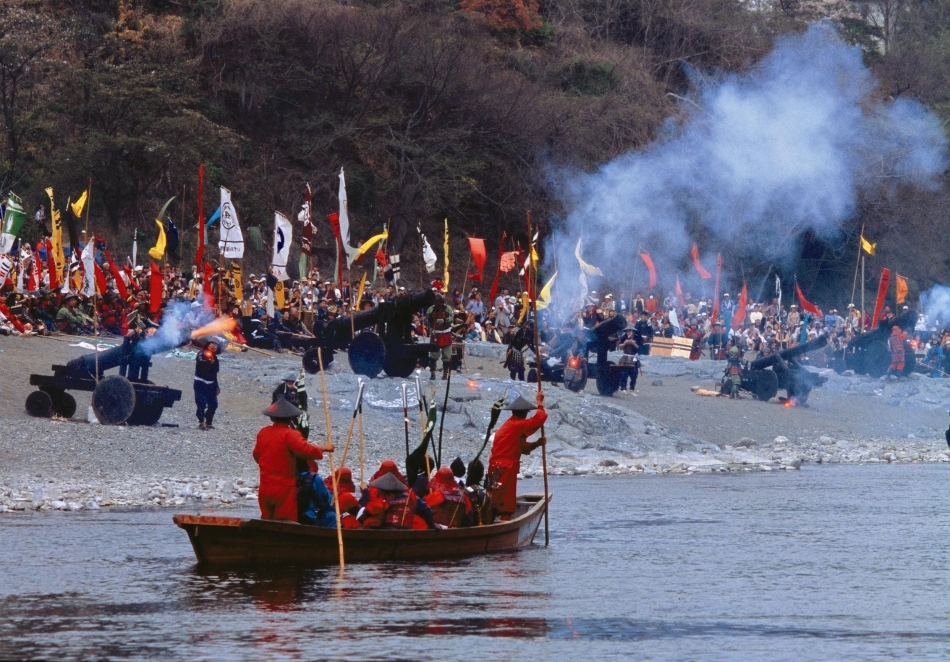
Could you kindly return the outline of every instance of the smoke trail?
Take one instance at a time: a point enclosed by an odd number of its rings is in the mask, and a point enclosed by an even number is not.
[[[578,237],[584,235],[584,254],[612,280],[630,282],[638,245],[652,255],[662,279],[668,281],[686,265],[693,238],[700,238],[707,269],[715,264],[716,250],[790,266],[798,253],[800,240],[807,230],[826,240],[839,235],[843,223],[854,214],[859,193],[881,194],[899,182],[929,187],[945,166],[947,142],[937,119],[918,103],[910,100],[882,101],[875,97],[877,81],[863,64],[860,48],[845,45],[828,26],[812,26],[806,33],[780,38],[772,52],[752,71],[699,84],[683,126],[644,150],[623,155],[592,172],[560,171],[554,177],[568,214],[547,247],[555,252],[565,281],[577,282],[565,268],[577,267],[572,253]]]
[[[154,334],[147,338],[139,344],[138,351],[142,352],[149,356],[161,352],[173,349],[188,339],[188,330],[184,319],[190,310],[190,304],[174,301],[169,301],[167,305],[159,327]]]
[[[945,328],[950,322],[950,287],[942,285],[936,285],[920,295],[920,311],[926,315],[928,323],[936,324],[938,330]]]

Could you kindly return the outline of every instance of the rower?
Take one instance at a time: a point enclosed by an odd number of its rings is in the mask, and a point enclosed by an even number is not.
[[[520,396],[503,409],[512,411],[512,416],[496,431],[489,461],[488,476],[493,485],[492,500],[495,505],[495,510],[502,521],[509,521],[516,509],[517,487],[517,476],[520,470],[520,457],[546,444],[546,437],[541,437],[535,442],[528,442],[527,438],[539,430],[548,418],[543,407],[543,393],[539,391],[536,397],[537,407]],[[538,410],[534,416],[527,418],[527,411]]]
[[[431,528],[438,528],[433,521],[431,509],[393,473],[389,472],[370,482],[366,500],[362,526],[368,528],[426,529]]]
[[[472,504],[468,497],[464,494],[456,480],[450,467],[441,467],[428,483],[429,493],[424,499],[425,503],[432,509],[434,522],[448,528],[471,525]]]

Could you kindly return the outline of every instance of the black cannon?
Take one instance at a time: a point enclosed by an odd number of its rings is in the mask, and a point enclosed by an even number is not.
[[[375,378],[382,370],[390,377],[407,377],[412,374],[419,358],[427,355],[433,348],[428,344],[412,343],[412,318],[414,314],[433,305],[435,301],[435,292],[428,290],[420,293],[400,295],[395,300],[382,302],[373,309],[354,313],[352,323],[349,316],[339,317],[325,324],[318,321],[314,323],[313,332],[325,366],[333,362],[335,350],[347,350],[350,366],[354,373]],[[316,346],[303,354],[303,367],[310,375],[319,373],[317,350]]]
[[[852,370],[857,374],[867,375],[878,378],[888,373],[891,361],[891,357],[888,342],[893,326],[898,326],[908,335],[913,332],[918,320],[917,311],[907,311],[890,322],[882,322],[878,328],[856,335],[851,339],[843,353],[844,362],[837,361],[837,369],[841,372],[846,369]],[[914,371],[916,364],[915,351],[906,339],[904,343],[905,355],[905,366],[903,374],[907,375]]]
[[[148,372],[151,365],[151,355],[175,347],[176,343],[163,342],[157,338],[143,341],[127,336],[122,345],[99,353],[94,352],[69,361],[65,366],[52,365],[53,376],[30,374],[30,384],[39,388],[26,398],[26,411],[34,417],[48,417],[53,413],[69,419],[76,411],[76,400],[66,391],[75,390],[92,392],[92,405],[97,418],[103,424],[155,425],[160,418],[164,408],[173,406],[182,396],[182,391],[155,385],[148,380]],[[119,375],[104,376],[104,372],[119,367]],[[190,339],[185,338],[176,344],[186,344]]]
[[[743,372],[741,379],[741,388],[753,394],[757,400],[767,401],[776,396],[779,389],[785,389],[788,398],[797,404],[804,404],[807,400],[811,390],[824,384],[828,380],[818,374],[809,370],[799,362],[799,358],[810,352],[820,350],[828,344],[827,336],[820,336],[808,342],[749,362]]]

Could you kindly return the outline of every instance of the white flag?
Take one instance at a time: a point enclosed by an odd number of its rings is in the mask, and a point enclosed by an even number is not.
[[[350,245],[349,221],[348,216],[347,198],[344,175],[342,167],[339,177],[340,182],[338,194],[340,207],[339,208],[339,218],[340,234],[343,247],[346,257],[347,267],[349,268],[358,256],[358,250]]]
[[[780,277],[776,274],[776,295],[777,303],[779,310],[781,310],[782,298],[782,291]]]
[[[81,255],[81,259],[84,272],[82,295],[89,297],[93,297],[96,293],[95,268],[94,263],[94,241],[87,241],[85,246]]]
[[[279,212],[275,212],[275,227],[274,242],[272,262],[272,273],[281,281],[288,280],[287,268],[292,237],[292,225],[288,218]]]
[[[219,230],[220,232],[219,247],[222,257],[230,259],[242,258],[244,251],[244,241],[236,211],[231,201],[231,192],[222,186],[220,190],[221,198],[220,209],[221,209]]]
[[[137,229],[134,230],[133,241],[131,259],[133,270],[137,265]]]
[[[0,286],[2,286],[5,281],[9,276],[12,270],[12,263],[10,259],[5,255],[0,255]]]
[[[429,243],[425,235],[421,234],[423,245],[423,258],[427,272],[431,273],[435,271],[437,259],[436,254]]]

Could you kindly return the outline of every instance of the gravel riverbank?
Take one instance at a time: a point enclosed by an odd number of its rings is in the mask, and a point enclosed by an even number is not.
[[[646,356],[636,395],[601,398],[592,383],[580,395],[555,387],[545,388],[550,419],[547,429],[549,470],[555,474],[671,473],[795,470],[803,463],[946,462],[950,457],[943,435],[950,405],[950,380],[912,379],[900,383],[834,375],[826,387],[814,391],[805,407],[788,408],[747,398],[738,401],[694,395],[692,386],[711,388],[722,372],[722,363]],[[40,509],[78,510],[108,507],[228,505],[256,500],[257,468],[251,456],[256,431],[267,422],[261,413],[281,375],[299,366],[299,356],[227,352],[222,358],[220,409],[212,431],[197,430],[192,393],[193,361],[180,358],[155,357],[150,377],[156,383],[183,390],[183,399],[153,427],[100,426],[84,422],[90,394],[75,393],[78,404],[76,420],[64,421],[30,418],[23,409],[30,372],[49,374],[51,364],[61,364],[88,351],[65,342],[40,338],[1,338],[0,343],[0,419],[4,432],[0,441],[0,512]],[[531,396],[532,386],[509,381],[500,367],[499,346],[476,346],[469,349],[466,374],[453,380],[444,428],[443,457],[470,460],[481,446],[491,403],[509,387]],[[383,378],[369,381],[364,406],[364,465],[370,474],[382,459],[405,455],[400,386],[403,380]],[[343,354],[326,375],[332,436],[341,456],[356,392],[356,377],[350,372]],[[319,438],[324,428],[319,376],[307,378],[314,439]],[[442,402],[445,382],[423,379],[423,393]],[[359,447],[355,432],[346,463],[359,475]],[[541,473],[539,455],[526,458],[522,468],[527,478]],[[417,409],[410,412],[412,444],[419,443],[419,423]]]

